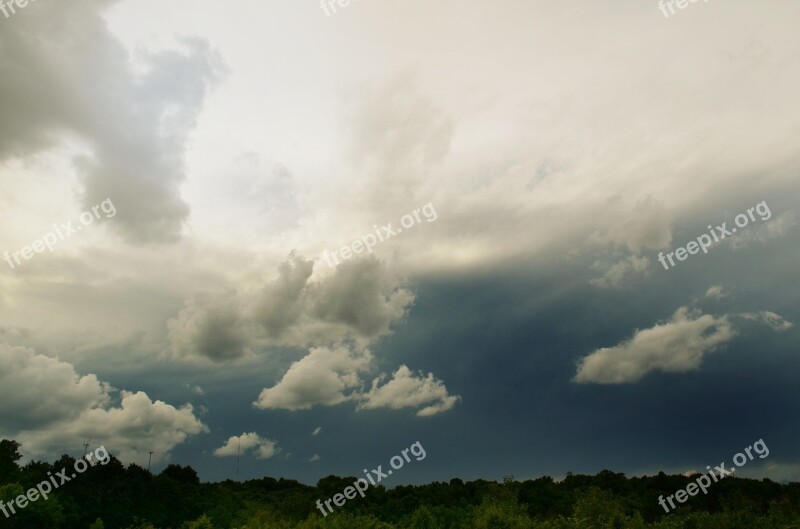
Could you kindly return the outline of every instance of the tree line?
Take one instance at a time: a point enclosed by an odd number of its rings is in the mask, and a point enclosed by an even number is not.
[[[125,466],[113,455],[108,464],[91,466],[83,474],[58,488],[46,501],[34,501],[8,518],[0,512],[0,528],[19,529],[346,529],[640,529],[800,529],[800,483],[780,484],[767,479],[726,478],[715,484],[706,495],[698,495],[667,515],[656,499],[686,487],[692,476],[659,474],[655,476],[631,477],[605,470],[593,476],[570,474],[560,482],[548,477],[522,481],[508,477],[500,483],[486,480],[464,481],[460,479],[413,486],[371,487],[365,498],[357,497],[336,513],[323,518],[314,505],[318,498],[328,498],[354,482],[355,477],[326,476],[312,486],[288,479],[268,477],[242,482],[201,483],[192,467],[171,464],[156,475],[135,464]],[[73,468],[76,460],[65,454],[51,464],[34,460],[20,467],[20,444],[12,440],[1,440],[0,445],[0,500],[9,502],[63,468]]]

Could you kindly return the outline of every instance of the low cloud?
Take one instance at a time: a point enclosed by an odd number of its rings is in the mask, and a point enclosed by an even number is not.
[[[205,293],[199,293],[187,301],[179,314],[167,324],[173,354],[176,358],[189,359],[202,358],[219,363],[252,357],[253,353],[250,347],[251,342],[241,310],[233,294],[215,296]]]
[[[274,387],[264,389],[254,405],[258,409],[269,409],[305,410],[317,405],[333,406],[358,397],[355,390],[361,386],[360,373],[368,370],[372,362],[372,354],[367,350],[352,352],[344,346],[332,349],[322,347],[311,350],[309,354],[300,360],[293,363],[285,375]]]
[[[415,374],[406,366],[402,364],[385,385],[380,385],[387,377],[383,375],[374,380],[370,391],[362,396],[363,400],[359,405],[359,409],[365,409],[388,408],[392,409],[413,408],[421,408],[416,412],[417,416],[431,416],[449,410],[460,400],[460,396],[450,396],[442,380],[435,379],[431,372],[426,377],[423,373]]]
[[[431,372],[427,375],[415,374],[406,366],[401,366],[385,384],[381,385],[389,376],[382,374],[373,380],[370,390],[364,394],[361,390],[364,385],[363,375],[374,369],[372,354],[367,350],[352,351],[345,346],[334,349],[322,348],[312,349],[306,357],[294,363],[283,377],[275,386],[263,390],[254,406],[261,409],[307,410],[315,406],[332,406],[348,402],[357,402],[358,410],[385,408],[391,409],[418,408],[417,416],[430,416],[449,410],[459,401],[461,397],[450,395],[442,381],[435,378]]]
[[[313,262],[293,254],[279,268],[278,275],[257,294],[249,297],[232,293],[222,294],[199,294],[187,301],[179,314],[168,323],[170,345],[173,357],[184,360],[226,363],[252,358],[256,349],[271,347],[291,347],[306,348],[353,340],[364,346],[390,333],[392,324],[402,320],[414,301],[414,295],[375,258],[358,259],[344,263],[332,274],[312,283]]]
[[[254,453],[258,459],[268,459],[277,454],[280,450],[276,441],[264,438],[253,432],[249,433],[244,433],[239,436],[231,436],[223,446],[214,451],[214,455],[218,457],[230,457],[244,454],[250,452]]]
[[[736,334],[728,316],[717,317],[692,311],[687,307],[681,307],[673,315],[669,321],[657,324],[649,329],[637,330],[632,338],[613,347],[598,349],[580,360],[574,381],[580,383],[617,384],[637,382],[648,373],[655,371],[674,373],[688,372],[699,368],[704,356],[731,340]]]
[[[154,401],[144,392],[121,391],[118,405],[114,405],[113,390],[109,384],[100,382],[94,374],[79,375],[71,364],[35,353],[32,349],[0,344],[0,437],[16,439],[22,443],[24,454],[33,457],[54,456],[63,452],[65,446],[78,446],[87,439],[103,444],[116,455],[129,462],[141,461],[150,449],[155,451],[155,462],[167,459],[171,450],[193,436],[209,430],[196,416],[190,403],[178,408],[158,400]]]

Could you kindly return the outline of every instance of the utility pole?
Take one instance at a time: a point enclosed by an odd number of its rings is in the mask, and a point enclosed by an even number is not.
[[[236,474],[238,477],[239,471],[240,451],[241,443],[241,435],[238,440],[237,457]]]
[[[90,440],[87,440],[87,442],[83,444],[84,448],[84,454],[83,456],[85,459],[88,451],[88,448],[90,444]]]
[[[154,454],[154,450],[150,450],[149,453],[148,467],[147,468],[148,472],[150,472],[150,468],[151,464],[152,456]]]

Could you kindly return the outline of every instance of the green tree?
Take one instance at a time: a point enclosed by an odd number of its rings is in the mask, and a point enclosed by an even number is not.
[[[20,469],[17,463],[22,457],[19,451],[21,446],[18,442],[11,440],[4,439],[0,441],[0,484],[5,483],[11,483],[17,481]]]

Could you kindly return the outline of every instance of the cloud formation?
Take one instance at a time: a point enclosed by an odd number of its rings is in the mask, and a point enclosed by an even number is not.
[[[151,449],[155,451],[155,461],[165,460],[172,449],[193,436],[209,430],[196,416],[190,403],[178,408],[158,400],[154,401],[144,392],[121,391],[119,405],[114,405],[113,390],[107,383],[100,382],[94,374],[80,376],[70,364],[35,353],[32,349],[0,344],[0,436],[19,440],[23,445],[24,454],[31,456],[50,456],[62,453],[67,447],[79,446],[87,439],[95,440],[126,461],[139,461]]]
[[[306,410],[318,405],[332,406],[358,397],[355,390],[362,385],[359,373],[369,370],[373,359],[369,350],[354,352],[343,346],[333,349],[322,347],[311,349],[308,355],[298,361],[293,363],[281,380],[273,387],[264,389],[254,404],[255,408],[264,409]]]
[[[103,14],[114,2],[78,0],[67,4],[31,4],[23,16],[16,17],[13,24],[5,24],[0,39],[0,100],[3,104],[4,118],[0,124],[0,162],[19,157],[26,157],[60,145],[69,136],[82,147],[72,158],[82,184],[81,205],[88,208],[110,197],[118,209],[118,215],[109,226],[131,243],[175,242],[189,213],[189,206],[180,196],[179,187],[185,176],[183,156],[187,139],[208,92],[225,70],[222,62],[205,41],[194,38],[183,39],[180,49],[141,54],[137,59],[143,67],[135,72],[129,54],[107,27]]]
[[[173,356],[184,360],[223,363],[252,358],[256,349],[278,346],[304,348],[353,340],[363,345],[390,333],[391,324],[401,321],[413,303],[414,295],[375,258],[357,259],[341,264],[333,274],[312,283],[313,262],[294,254],[279,267],[278,276],[253,297],[230,293],[214,295],[203,293],[189,299],[179,314],[168,322],[170,344]]]
[[[768,326],[773,330],[777,332],[783,332],[792,328],[794,324],[786,320],[776,313],[769,311],[762,311],[758,312],[744,313],[740,315],[746,319],[762,323]]]
[[[657,324],[649,329],[637,330],[632,338],[613,347],[598,349],[580,360],[574,381],[580,383],[617,384],[637,382],[648,373],[655,371],[679,373],[698,369],[704,356],[731,340],[736,334],[728,316],[717,317],[692,311],[687,307],[681,307],[673,315],[669,321]]]
[[[167,323],[169,338],[174,356],[183,359],[204,358],[217,363],[241,359],[254,356],[250,347],[251,340],[246,328],[246,324],[237,301],[232,294],[214,296],[207,293],[199,293],[185,302],[184,307],[176,317]]]
[[[401,365],[386,384],[380,385],[387,377],[382,375],[373,381],[370,391],[362,396],[362,401],[359,405],[359,409],[369,409],[384,408],[395,409],[423,407],[417,411],[416,415],[421,417],[430,416],[449,410],[460,400],[460,396],[450,396],[442,381],[435,379],[431,372],[426,377],[423,373],[415,374],[405,365]]]
[[[239,436],[231,436],[222,447],[218,448],[214,451],[214,455],[218,457],[230,457],[244,454],[252,451],[258,459],[268,459],[277,454],[280,450],[276,441],[264,438],[253,432],[249,433],[244,433]]]
[[[430,416],[449,410],[460,400],[460,396],[450,396],[442,381],[435,378],[432,373],[425,374],[415,374],[403,364],[385,384],[381,385],[388,377],[384,373],[373,380],[370,391],[364,392],[360,389],[365,385],[361,375],[373,369],[373,356],[368,350],[352,351],[344,346],[334,349],[320,348],[312,349],[306,357],[292,364],[288,371],[275,386],[263,390],[254,406],[261,409],[306,410],[318,405],[331,406],[350,401],[357,402],[358,410],[385,408],[391,409],[418,408],[417,416]]]

